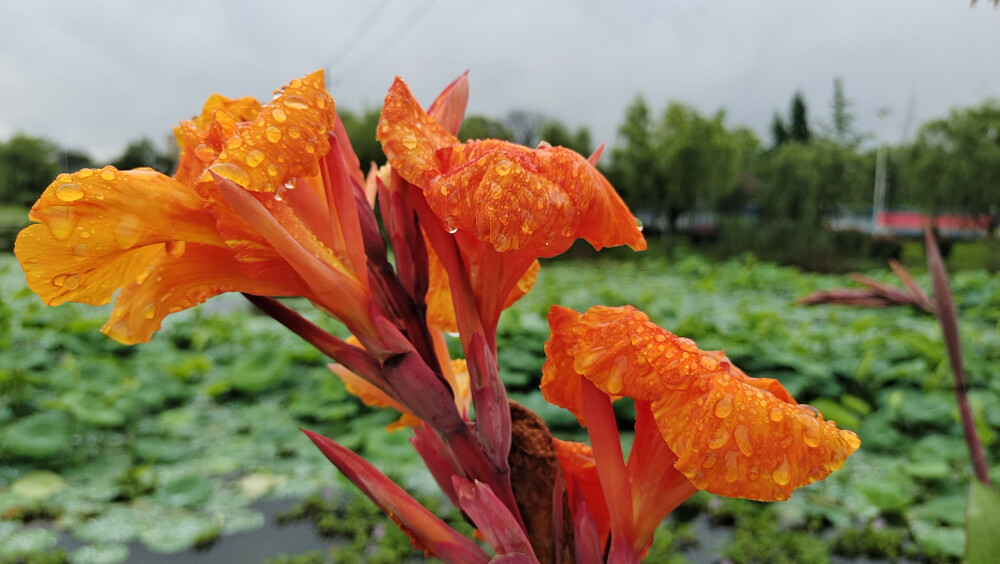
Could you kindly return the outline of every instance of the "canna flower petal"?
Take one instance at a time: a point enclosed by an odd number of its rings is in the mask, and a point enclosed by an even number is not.
[[[46,189],[28,216],[37,223],[21,231],[14,249],[24,269],[29,286],[50,306],[69,301],[98,305],[109,303],[116,292],[120,292],[104,332],[119,341],[128,344],[147,341],[167,314],[185,309],[223,292],[236,291],[267,295],[293,295],[304,289],[300,279],[289,275],[249,277],[240,270],[237,258],[214,229],[215,221],[194,189],[152,170],[118,171],[109,167],[101,170],[85,169],[72,174],[62,174]]]
[[[568,497],[571,503],[572,514],[576,515],[581,499],[585,501],[596,527],[599,545],[603,546],[610,530],[610,516],[607,504],[599,478],[592,448],[584,443],[562,440],[554,438],[553,442],[560,465],[566,477]]]
[[[536,558],[530,542],[515,516],[504,505],[489,486],[477,480],[473,482],[456,475],[453,479],[453,487],[457,494],[461,508],[465,514],[469,516],[487,542],[499,556],[517,555],[527,558],[523,560],[510,560],[514,562],[539,562]]]
[[[432,246],[426,245],[428,257],[429,285],[425,300],[427,305],[427,319],[429,324],[443,331],[458,332],[458,327],[451,292],[451,285],[446,271]],[[541,264],[535,260],[517,283],[513,290],[508,295],[501,309],[506,309],[530,291],[536,281]]]
[[[605,178],[581,155],[561,147],[543,147],[532,149],[499,140],[472,141],[464,144],[421,108],[403,81],[397,78],[387,94],[377,134],[392,167],[406,180],[422,189],[429,205],[450,231],[466,230],[499,252],[519,250],[537,257],[556,255],[566,250],[576,238],[583,237],[596,248],[626,244],[636,250],[645,250],[646,244],[630,212]]]
[[[322,70],[300,79],[294,79],[285,88],[275,93],[275,100],[260,109],[255,121],[239,121],[230,129],[224,119],[217,136],[211,127],[205,139],[210,150],[216,153],[210,169],[249,191],[274,193],[290,179],[316,176],[319,172],[318,158],[330,151],[330,143],[327,133],[336,129],[335,103],[326,90]],[[211,183],[212,179],[205,173],[198,178],[199,182]],[[213,123],[218,123],[221,118],[217,111]]]
[[[661,436],[678,458],[674,465],[698,488],[722,495],[767,501],[786,500],[794,489],[823,478],[838,468],[861,445],[856,433],[838,429],[833,421],[825,421],[812,406],[796,404],[789,393],[772,380],[749,378],[726,361],[718,362],[718,353],[706,353],[698,349],[693,341],[675,336],[650,322],[646,315],[632,307],[594,307],[582,316],[555,305],[549,315],[554,334],[545,348],[550,357],[543,369],[542,391],[546,398],[582,417],[582,405],[574,395],[572,378],[580,374],[609,396],[628,395],[639,401],[648,401]]]

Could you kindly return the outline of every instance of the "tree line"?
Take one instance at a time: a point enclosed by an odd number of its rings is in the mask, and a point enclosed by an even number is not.
[[[734,212],[750,210],[763,220],[791,220],[816,227],[825,215],[847,207],[872,206],[876,145],[871,137],[854,129],[854,112],[840,81],[835,79],[828,117],[819,127],[810,121],[807,102],[799,92],[793,95],[786,115],[775,113],[771,127],[771,139],[765,143],[749,128],[728,126],[724,109],[707,116],[689,104],[671,101],[658,112],[639,95],[626,107],[608,165],[601,167],[633,210],[666,218],[671,227],[682,213],[694,211]],[[975,106],[952,110],[948,116],[923,124],[911,144],[889,148],[888,205],[909,205],[931,213],[946,211],[1000,215],[1000,101],[992,99]],[[0,204],[30,206],[58,173],[108,164],[124,169],[147,166],[168,174],[176,167],[176,153],[164,150],[147,138],[130,142],[121,155],[107,163],[97,163],[82,151],[62,149],[51,141],[18,133],[0,144]],[[542,141],[571,148],[587,156],[593,149],[590,131],[585,127],[574,129],[538,113],[517,110],[500,119],[477,115],[468,116],[458,136],[463,139],[502,138],[533,147]],[[385,163],[379,143],[373,137],[379,114],[378,107],[359,111],[341,110],[340,114],[362,163]]]

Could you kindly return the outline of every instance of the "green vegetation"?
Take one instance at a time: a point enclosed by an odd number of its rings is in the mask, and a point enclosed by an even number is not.
[[[265,517],[251,506],[258,499],[307,499],[334,485],[334,496],[308,502],[301,514],[345,547],[341,557],[362,552],[390,561],[410,553],[405,537],[369,503],[360,499],[297,429],[302,426],[327,434],[404,478],[404,486],[457,521],[457,514],[439,498],[408,443],[408,432],[384,432],[394,414],[366,409],[326,370],[324,358],[269,319],[244,309],[241,297],[224,295],[194,310],[172,316],[149,344],[125,348],[98,333],[109,310],[70,304],[49,309],[24,287],[23,274],[9,255],[0,264],[0,470],[0,562],[33,555],[81,562],[85,554],[101,553],[103,562],[123,562],[133,541],[165,553],[211,544],[217,537],[260,528]],[[544,403],[537,392],[549,305],[557,302],[580,311],[594,304],[632,304],[648,312],[652,320],[709,348],[722,348],[752,376],[777,378],[802,402],[808,402],[862,437],[863,446],[841,471],[796,493],[789,502],[770,505],[698,495],[674,514],[653,546],[649,562],[678,562],[700,542],[733,561],[825,562],[831,555],[954,561],[962,554],[965,503],[971,473],[958,421],[944,349],[934,318],[912,311],[795,306],[792,300],[817,290],[850,285],[843,277],[811,274],[746,258],[716,263],[688,253],[671,260],[647,254],[628,261],[552,261],[543,267],[536,288],[502,317],[499,329],[501,373],[514,398],[543,414],[558,437],[580,437],[572,415]],[[952,276],[974,412],[995,479],[1000,475],[1000,382],[990,376],[1000,372],[1000,276],[973,269]],[[725,526],[722,541],[698,537],[691,525],[702,516]],[[59,534],[73,536],[85,546],[60,553],[54,551]],[[623,428],[630,426],[628,405],[618,409]],[[868,274],[891,282],[887,268]],[[385,540],[369,547],[373,530]],[[316,554],[291,561],[324,561]]]

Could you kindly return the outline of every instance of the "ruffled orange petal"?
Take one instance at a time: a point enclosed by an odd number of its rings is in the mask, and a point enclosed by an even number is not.
[[[747,378],[741,371],[699,350],[692,340],[677,337],[650,322],[644,314],[629,306],[619,308],[593,307],[575,325],[558,327],[574,372],[585,376],[608,395],[620,394],[651,402],[652,411],[664,440],[678,456],[677,466],[698,488],[723,495],[769,501],[787,499],[793,489],[823,478],[843,465],[845,459],[861,445],[856,434],[825,420],[812,406],[800,405],[774,380]],[[553,360],[554,379],[562,379],[557,372],[567,370],[568,360],[562,356]],[[573,406],[572,399],[556,394],[552,397]]]
[[[276,191],[292,178],[316,176],[319,172],[318,158],[329,151],[330,143],[326,133],[336,128],[335,103],[326,90],[322,70],[300,79],[296,79],[276,94],[275,99],[261,109],[255,121],[236,123],[235,129],[224,143],[210,168],[218,174],[251,191],[271,193]],[[212,184],[212,178],[204,173],[197,181]]]
[[[207,166],[215,162],[219,154],[225,150],[227,140],[236,134],[236,125],[241,122],[255,122],[263,106],[251,96],[233,100],[215,93],[207,100],[200,115],[190,120],[183,121],[174,129],[175,139],[180,149],[179,164],[173,178],[191,187]]]
[[[582,237],[596,248],[626,244],[636,250],[645,249],[646,244],[630,212],[605,178],[581,155],[561,147],[528,148],[499,140],[474,141],[463,144],[423,111],[403,82],[398,78],[388,92],[377,135],[392,166],[404,179],[422,188],[431,208],[450,230],[468,230],[479,240],[488,242],[499,252],[518,250],[538,256],[553,256],[562,252],[577,238]]]
[[[219,293],[232,290],[278,296],[297,291],[295,276],[255,280],[240,274],[234,255],[215,231],[215,218],[204,209],[202,200],[193,190],[166,176],[148,169],[123,172],[108,168],[60,175],[44,192],[28,216],[39,223],[26,228],[18,238],[14,249],[25,271],[29,285],[49,306],[71,301],[98,305],[108,303],[117,291],[121,290],[105,332],[122,343],[146,342],[168,313],[189,307]]]

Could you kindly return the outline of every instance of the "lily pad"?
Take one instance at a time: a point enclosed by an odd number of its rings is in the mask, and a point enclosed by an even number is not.
[[[45,470],[39,470],[28,473],[14,481],[11,485],[11,490],[17,495],[28,500],[43,500],[68,486],[65,481],[61,476],[51,471]]]
[[[930,554],[958,558],[963,555],[965,540],[965,531],[957,527],[945,527],[932,524],[925,521],[917,521],[911,524],[911,530],[915,539],[922,549]]]
[[[75,564],[119,564],[125,562],[131,553],[127,546],[120,544],[111,544],[109,545],[90,545],[82,547],[72,552],[71,561]]]
[[[161,515],[154,519],[149,519],[139,534],[139,538],[153,551],[163,553],[174,553],[184,551],[202,542],[207,543],[219,534],[221,527],[217,521],[206,516],[183,512],[185,513]]]
[[[38,527],[25,527],[7,536],[0,545],[0,557],[10,558],[43,552],[55,546],[59,536],[49,529]]]
[[[53,457],[71,445],[70,419],[65,413],[57,411],[49,411],[32,414],[10,425],[4,430],[3,435],[7,450],[15,455],[38,459]]]
[[[203,503],[208,500],[211,495],[211,484],[208,478],[200,475],[188,475],[169,481],[156,490],[154,498],[157,502],[170,507],[192,507]]]

